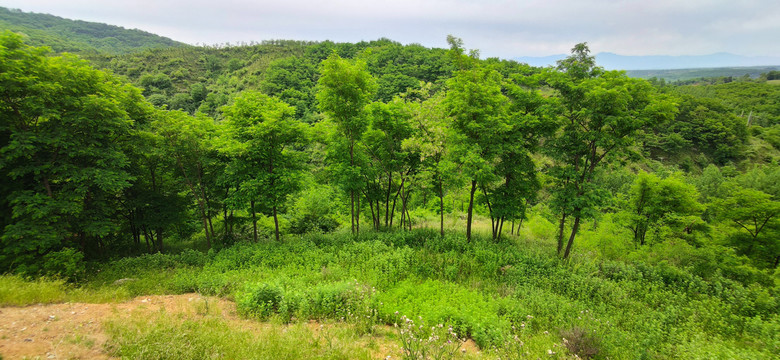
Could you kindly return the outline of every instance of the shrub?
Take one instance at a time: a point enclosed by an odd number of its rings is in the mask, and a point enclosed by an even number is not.
[[[599,339],[591,332],[586,329],[579,327],[574,327],[570,329],[562,331],[560,335],[563,339],[563,343],[571,354],[575,354],[581,358],[586,359],[592,358],[599,354],[600,350]]]
[[[86,269],[83,253],[71,248],[66,248],[62,250],[48,253],[43,257],[42,272],[47,275],[59,277],[69,280],[75,280],[82,277],[85,273]]]

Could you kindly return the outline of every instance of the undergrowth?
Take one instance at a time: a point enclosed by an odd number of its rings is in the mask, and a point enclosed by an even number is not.
[[[220,251],[171,255],[147,255],[106,264],[77,289],[96,290],[110,289],[124,296],[147,294],[196,292],[234,299],[242,316],[294,324],[310,320],[343,322],[356,334],[370,334],[379,325],[394,325],[403,314],[412,319],[423,318],[423,326],[453,326],[453,331],[473,339],[486,353],[506,358],[579,356],[600,359],[683,358],[769,358],[780,351],[779,291],[766,274],[747,274],[724,261],[722,268],[707,272],[710,259],[678,263],[635,257],[631,261],[606,259],[579,251],[569,262],[562,262],[550,252],[552,244],[510,237],[500,242],[478,237],[467,244],[460,234],[449,234],[441,239],[436,231],[417,230],[409,232],[368,232],[356,237],[344,233],[289,236],[281,242],[240,243]],[[0,290],[4,304],[66,301],[74,289],[62,281],[40,280],[17,285],[50,300],[18,295],[18,301]],[[160,320],[165,331],[193,334],[193,324],[167,324]],[[21,279],[5,276],[0,279],[6,285]],[[196,340],[209,343],[209,337]],[[114,285],[119,278],[128,280]],[[24,289],[11,291],[21,295]]]

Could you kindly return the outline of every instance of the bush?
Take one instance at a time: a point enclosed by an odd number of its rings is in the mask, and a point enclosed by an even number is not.
[[[600,350],[599,339],[591,332],[586,329],[578,327],[574,327],[570,329],[562,331],[560,335],[563,339],[563,343],[571,354],[575,354],[581,358],[586,359],[592,358],[599,354]]]
[[[42,270],[43,273],[50,276],[54,276],[69,280],[75,280],[84,276],[86,270],[86,266],[83,253],[71,248],[66,248],[62,250],[48,253],[43,257]]]

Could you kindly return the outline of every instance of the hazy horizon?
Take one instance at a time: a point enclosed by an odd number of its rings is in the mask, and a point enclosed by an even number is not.
[[[539,57],[567,53],[574,44],[587,41],[593,53],[606,52],[629,56],[677,55],[706,55],[724,52],[747,56],[763,56],[780,57],[780,46],[775,38],[780,31],[780,4],[766,0],[749,1],[737,7],[727,1],[694,1],[682,3],[675,1],[642,2],[638,1],[526,1],[513,3],[496,0],[474,3],[465,0],[399,1],[391,3],[372,1],[335,0],[313,3],[301,0],[292,0],[282,3],[266,1],[227,0],[217,3],[202,0],[184,1],[138,1],[117,3],[88,0],[57,1],[51,0],[0,0],[0,5],[28,12],[45,13],[69,19],[99,22],[145,31],[190,44],[238,43],[274,39],[350,42],[388,38],[405,44],[416,43],[429,47],[447,47],[446,36],[452,34],[463,39],[467,49],[479,49],[483,57],[513,58],[527,56]]]

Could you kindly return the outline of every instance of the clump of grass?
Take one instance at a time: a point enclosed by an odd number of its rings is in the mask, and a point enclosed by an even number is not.
[[[47,278],[41,278],[29,280],[17,275],[0,275],[0,306],[24,306],[36,304],[46,304],[68,302],[78,302],[101,303],[126,300],[131,297],[124,287],[108,287],[92,288],[74,287],[63,280]]]
[[[56,303],[65,301],[67,296],[66,291],[67,286],[63,280],[40,278],[33,280],[28,280],[16,275],[0,275],[0,306],[22,306],[41,303]]]

